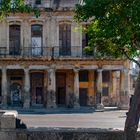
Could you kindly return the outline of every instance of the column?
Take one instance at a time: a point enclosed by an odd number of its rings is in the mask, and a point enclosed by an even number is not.
[[[48,86],[47,88],[48,84],[48,71],[46,70],[44,70],[44,103],[47,108],[47,90]]]
[[[96,108],[100,110],[103,110],[104,108],[103,104],[102,103],[102,69],[98,69],[97,72],[98,73],[97,76],[97,87],[96,100]]]
[[[129,70],[127,69],[125,69],[121,71],[120,76],[120,99],[119,108],[124,109],[128,109],[129,107],[129,91],[130,93],[129,87],[130,89],[129,80],[130,82],[129,75]]]
[[[30,78],[29,69],[24,69],[25,76],[24,83],[24,103],[23,107],[26,108],[30,108]]]
[[[88,73],[88,80],[89,78],[88,85],[88,94],[87,105],[92,107],[92,105],[93,107],[95,103],[95,99],[94,95],[95,97],[94,88],[94,77],[95,79],[94,75],[94,71],[93,70],[89,70]]]
[[[47,108],[56,108],[56,82],[55,69],[54,68],[50,68],[48,71],[48,86],[47,101]]]
[[[79,70],[78,69],[74,69],[74,108],[79,108],[80,107],[79,102]]]
[[[113,104],[118,106],[119,104],[120,96],[119,89],[120,85],[118,84],[120,84],[119,79],[119,75],[118,71],[114,70],[114,72],[112,69],[112,82],[111,80],[112,86],[112,92],[109,92],[112,94],[110,96],[113,101],[112,104],[113,102]]]
[[[2,108],[6,108],[7,106],[7,84],[8,84],[7,80],[7,76],[6,71],[7,71],[5,65],[2,69]]]

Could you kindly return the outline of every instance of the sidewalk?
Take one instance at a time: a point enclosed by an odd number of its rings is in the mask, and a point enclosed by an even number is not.
[[[0,112],[10,111],[14,111],[15,110],[20,114],[57,114],[55,113],[59,114],[63,113],[61,114],[77,113],[88,113],[99,112],[103,112],[103,110],[99,111],[101,110],[97,110],[93,107],[88,107],[72,108],[60,107],[51,109],[43,108],[30,108],[28,109],[20,108],[14,107],[16,108],[10,108],[6,110],[2,110],[1,108]],[[106,107],[105,106],[104,111],[115,111],[119,109],[116,107]]]

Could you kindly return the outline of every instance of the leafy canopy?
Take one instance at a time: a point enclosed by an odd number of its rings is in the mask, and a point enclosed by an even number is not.
[[[131,59],[131,58],[138,57],[140,53],[140,0],[81,0],[81,4],[77,4],[76,6],[75,13],[75,19],[79,22],[85,21],[89,21],[90,24],[88,26],[86,30],[89,36],[89,47],[97,46],[96,47],[97,50],[102,56],[107,55],[111,55],[115,57],[120,57],[124,55]]]
[[[35,8],[30,5],[31,4],[26,5],[24,1],[25,0],[0,0],[0,17],[1,19],[6,16],[8,16],[9,13],[19,13],[17,12],[24,13],[34,13],[36,17],[40,16],[40,12],[38,8]]]

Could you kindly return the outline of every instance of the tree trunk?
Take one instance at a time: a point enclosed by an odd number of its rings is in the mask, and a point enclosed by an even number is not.
[[[127,114],[127,118],[126,119],[124,131],[125,133],[125,140],[136,140],[136,134],[139,122],[140,112],[140,71],[139,73],[136,84],[133,98],[132,99],[129,110]]]

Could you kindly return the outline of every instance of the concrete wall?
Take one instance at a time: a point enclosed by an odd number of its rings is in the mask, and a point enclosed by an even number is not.
[[[16,131],[10,130],[1,130],[0,133],[0,140],[124,140],[124,135],[123,131],[114,131],[98,130],[98,131],[94,129],[95,130],[90,129],[86,130],[82,129],[76,130],[65,130],[67,129],[56,130],[50,129],[52,130],[43,130],[46,128],[42,128],[42,132],[40,129],[40,131],[34,130],[30,131],[24,130],[14,130]],[[140,138],[140,133],[138,133],[137,138],[137,140],[139,140]]]
[[[7,112],[0,112],[0,140],[124,140],[124,132],[119,130],[107,129],[101,129],[93,128],[85,129],[80,128],[76,129],[68,128],[35,128],[27,129],[25,124],[19,119],[18,118],[18,113],[15,111]],[[137,138],[137,140],[140,140],[140,133],[138,133]]]

